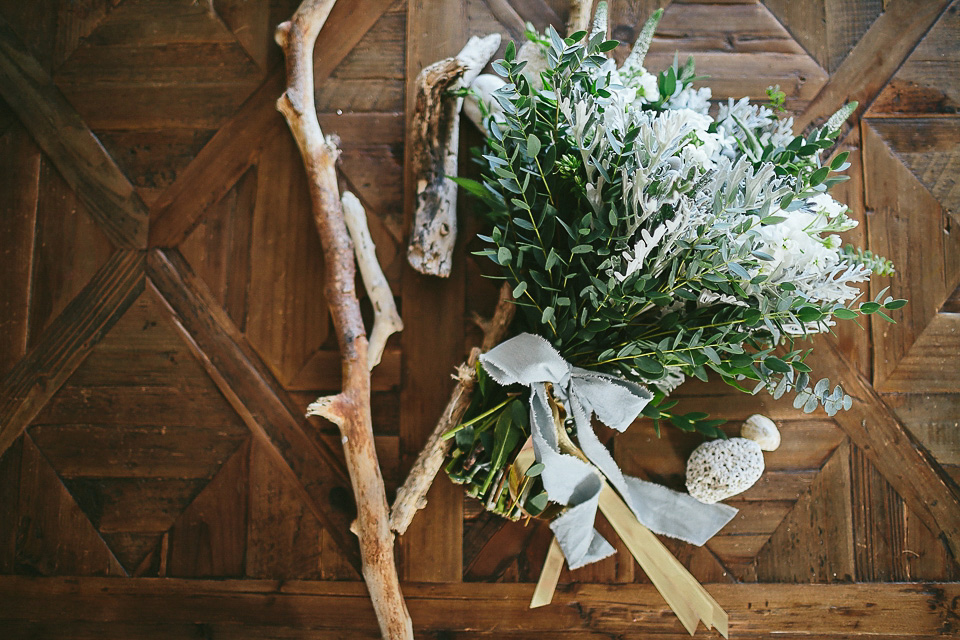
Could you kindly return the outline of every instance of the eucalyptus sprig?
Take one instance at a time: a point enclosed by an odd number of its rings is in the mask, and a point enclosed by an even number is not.
[[[476,253],[497,265],[494,276],[511,282],[522,329],[544,336],[570,363],[648,384],[659,392],[645,414],[683,429],[720,437],[719,422],[700,412],[674,414],[667,395],[686,375],[706,380],[713,375],[746,392],[768,389],[776,398],[793,391],[797,406],[809,412],[822,405],[830,415],[850,405],[850,398],[824,378],[812,383],[808,349],[797,343],[812,334],[827,331],[838,321],[894,310],[906,302],[890,298],[854,304],[872,269],[887,274],[893,265],[869,252],[841,251],[838,234],[857,225],[826,192],[846,178],[847,151],[826,162],[822,156],[836,145],[842,123],[857,107],[854,102],[804,137],[791,134],[792,122],[745,100],[722,104],[715,119],[708,116],[710,90],[693,86],[697,78],[692,60],[655,74],[646,71],[637,48],[621,69],[605,56],[618,42],[582,32],[563,39],[553,28],[530,38],[547,64],[532,75],[511,44],[493,69],[505,80],[489,104],[486,146],[478,158],[483,168],[482,180],[454,179],[480,201],[491,226],[480,238],[487,246]],[[770,90],[774,108],[782,107],[782,92]]]

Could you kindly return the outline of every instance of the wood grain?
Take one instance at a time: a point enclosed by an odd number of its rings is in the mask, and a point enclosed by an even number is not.
[[[257,156],[260,146],[266,141],[285,135],[286,129],[282,116],[276,111],[275,100],[283,92],[284,82],[282,69],[273,71],[233,117],[224,125],[173,185],[151,207],[150,246],[170,247],[179,244],[194,226],[203,211],[222,197],[244,173]],[[339,3],[329,17],[315,51],[315,77],[318,83],[329,76],[340,62],[391,4],[393,0],[364,0],[350,3]]]
[[[27,347],[29,308],[35,240],[38,192],[40,175],[40,153],[23,128],[18,125],[0,137],[0,193],[10,194],[0,201],[0,217],[4,222],[4,232],[0,242],[0,273],[5,274],[4,292],[0,299],[0,375],[7,373],[26,352]]]
[[[165,253],[156,249],[150,252],[148,270],[151,281],[169,306],[169,310],[183,335],[189,342],[208,373],[254,435],[265,447],[271,459],[293,478],[306,494],[307,502],[314,514],[338,541],[345,555],[359,568],[359,559],[355,540],[348,528],[353,514],[333,502],[333,496],[347,490],[346,473],[336,455],[309,438],[303,432],[305,422],[246,341],[212,297],[209,291],[176,252]]]
[[[70,104],[63,96],[38,62],[29,55],[7,23],[0,18],[0,94],[16,113],[37,142],[109,237],[118,247],[133,249],[146,247],[147,210],[129,182]]]
[[[401,311],[405,328],[400,337],[404,357],[400,433],[401,454],[405,468],[413,461],[435,424],[445,405],[448,391],[454,384],[450,378],[455,366],[466,357],[460,319],[464,311],[464,273],[462,252],[454,250],[455,261],[449,278],[440,279],[423,276],[409,267],[404,268]],[[462,574],[462,491],[447,481],[434,484],[427,496],[428,507],[420,512],[399,542],[402,580],[457,581]],[[408,141],[405,147],[404,219],[412,225],[416,192],[416,178],[412,172],[411,124],[415,79],[422,68],[440,59],[453,56],[462,48],[468,34],[464,28],[462,4],[451,0],[430,1],[412,0],[408,3],[406,64]],[[437,318],[449,328],[437,332]]]
[[[1,577],[0,620],[15,622],[43,621],[60,623],[66,630],[76,623],[110,621],[144,626],[200,623],[210,629],[237,629],[239,625],[264,625],[293,637],[350,629],[352,634],[376,633],[376,622],[363,585],[355,583],[256,580],[224,581],[153,579],[129,580]],[[956,631],[956,609],[960,588],[954,583],[904,583],[899,584],[801,585],[711,584],[710,591],[730,614],[730,633],[737,638],[767,638],[772,628],[785,637],[810,636],[844,638],[859,635],[892,638],[945,637]],[[581,585],[559,588],[554,604],[532,612],[527,608],[533,584],[473,584],[465,585],[408,584],[405,591],[419,633],[458,631],[498,634],[501,628],[548,638],[563,632],[594,632],[609,635],[638,634],[632,637],[688,637],[651,585]],[[56,597],[57,607],[48,606],[45,597]]]
[[[27,355],[0,381],[0,453],[6,450],[89,353],[92,348],[108,331],[140,294],[144,286],[143,270],[145,256],[139,252],[118,251],[69,304],[38,340]]]
[[[863,113],[914,47],[949,5],[951,0],[933,0],[919,4],[905,0],[891,0],[884,6],[884,11],[873,23],[819,93],[796,120],[795,127],[799,132],[813,123],[823,121],[846,103],[855,100],[860,103],[857,113]]]

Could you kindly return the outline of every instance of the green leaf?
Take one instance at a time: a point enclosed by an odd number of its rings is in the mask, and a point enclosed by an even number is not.
[[[506,247],[499,247],[497,254],[497,260],[500,265],[509,265],[512,259],[512,252]]]
[[[527,506],[528,510],[535,510],[538,514],[546,508],[548,501],[548,495],[545,491],[530,498],[527,502]]]
[[[539,154],[541,147],[541,143],[539,139],[534,134],[530,134],[527,138],[527,155],[531,158],[535,158]]]
[[[878,302],[869,301],[861,304],[859,308],[860,312],[866,314],[871,314],[876,312],[880,310],[881,306]]]
[[[663,375],[664,371],[663,365],[655,359],[647,356],[641,356],[634,359],[633,362],[637,369],[652,376],[659,378]]]
[[[586,244],[581,244],[574,247],[571,251],[574,254],[584,254],[593,252],[593,246]]]
[[[905,306],[908,301],[904,299],[895,299],[884,304],[884,308],[888,310],[896,310],[901,308]]]
[[[774,356],[769,356],[764,359],[764,364],[773,371],[783,373],[788,373],[791,369],[790,365],[779,358]]]
[[[731,262],[727,265],[729,270],[729,271],[744,280],[749,280],[750,278],[749,273],[739,264],[735,262]]]
[[[530,466],[524,474],[528,477],[536,477],[541,474],[545,467],[543,463],[538,462]]]
[[[512,294],[514,299],[519,299],[527,289],[527,284],[525,281],[521,281],[513,290]]]
[[[840,319],[853,319],[857,318],[859,314],[856,311],[844,308],[839,308],[833,311],[833,317]]]
[[[849,151],[844,151],[837,155],[830,164],[830,168],[835,171],[839,170],[846,161],[849,155]]]
[[[823,182],[828,175],[831,167],[822,167],[814,171],[811,175],[808,183],[812,186],[816,186]]]

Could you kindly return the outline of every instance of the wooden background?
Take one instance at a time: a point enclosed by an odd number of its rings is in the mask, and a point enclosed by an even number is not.
[[[321,288],[323,266],[297,150],[274,104],[284,81],[272,28],[295,9],[293,0],[0,0],[0,501],[0,638],[374,638],[377,627],[357,573],[357,548],[348,528],[352,508],[337,436],[330,425],[301,418],[307,402],[339,385],[338,359]],[[943,0],[613,1],[611,35],[629,41],[653,7],[668,5],[647,63],[654,71],[692,52],[719,100],[781,86],[801,129],[853,98],[863,105],[843,141],[854,165],[839,194],[862,222],[853,239],[893,259],[899,273],[870,285],[911,300],[894,327],[881,321],[822,342],[819,366],[857,398],[851,411],[832,418],[795,412],[789,402],[743,396],[717,385],[687,384],[681,406],[738,421],[759,410],[780,422],[784,446],[766,456],[767,472],[756,486],[732,500],[741,514],[704,548],[667,543],[730,613],[732,637],[953,637],[960,632],[960,490],[960,182],[960,3]],[[342,138],[342,180],[367,206],[378,251],[408,328],[392,341],[374,376],[373,414],[383,471],[392,493],[434,422],[451,387],[449,372],[478,338],[467,311],[489,312],[496,291],[465,255],[472,223],[469,203],[462,206],[463,246],[448,282],[421,277],[403,264],[412,177],[403,173],[411,81],[422,66],[459,50],[468,35],[497,31],[516,38],[524,22],[563,25],[566,3],[540,0],[341,0],[317,41],[317,97],[323,127]],[[443,477],[397,549],[407,598],[420,638],[685,638],[679,624],[626,553],[564,576],[553,606],[529,613],[526,607],[550,537],[543,524],[507,524],[487,517]],[[640,422],[614,443],[624,469],[677,488],[695,438],[668,430],[660,441]],[[465,125],[465,146],[480,141]]]

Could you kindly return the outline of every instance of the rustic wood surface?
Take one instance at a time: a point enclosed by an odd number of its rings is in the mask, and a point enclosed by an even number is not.
[[[312,221],[306,172],[275,103],[285,81],[273,30],[295,10],[298,0],[0,0],[0,510],[0,638],[376,638],[377,624],[359,576],[359,551],[349,525],[355,515],[338,432],[330,423],[302,417],[308,402],[341,386],[340,359],[323,292],[324,262]],[[702,549],[667,539],[665,543],[729,612],[731,637],[956,637],[960,597],[960,373],[960,2],[956,0],[762,0],[612,0],[609,20],[612,37],[631,41],[650,10],[666,8],[647,63],[653,70],[691,53],[720,101],[781,85],[799,128],[820,121],[849,98],[862,104],[840,146],[851,153],[851,181],[837,188],[862,224],[850,238],[895,260],[898,274],[870,285],[911,301],[892,325],[880,320],[827,337],[817,356],[821,370],[843,381],[856,400],[850,412],[834,417],[796,412],[788,399],[744,396],[715,383],[688,383],[677,392],[683,407],[727,417],[731,434],[753,412],[776,419],[784,438],[758,484],[730,501],[741,513]],[[374,431],[389,499],[405,476],[456,384],[449,376],[482,337],[470,314],[491,315],[499,291],[468,254],[479,226],[468,198],[460,197],[460,235],[449,280],[424,277],[406,265],[405,250],[416,188],[406,141],[416,75],[424,66],[457,53],[470,35],[520,36],[524,21],[563,28],[570,3],[558,0],[355,0],[336,3],[315,51],[316,98],[322,130],[340,136],[339,178],[369,212],[371,237],[407,328],[390,339],[372,378]],[[417,635],[448,638],[687,638],[621,543],[613,557],[574,572],[564,569],[553,605],[531,612],[526,608],[551,538],[546,526],[493,519],[441,476],[397,547],[400,574]],[[668,429],[659,440],[643,420],[614,440],[614,453],[626,471],[679,489],[696,436]],[[461,155],[481,139],[464,124]],[[373,311],[365,298],[361,304],[368,330]]]

